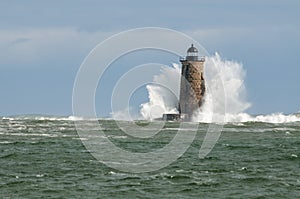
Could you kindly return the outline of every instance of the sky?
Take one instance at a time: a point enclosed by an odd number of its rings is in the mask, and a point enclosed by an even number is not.
[[[194,38],[205,47],[210,54],[217,52],[225,59],[237,61],[243,65],[247,75],[245,81],[247,92],[247,99],[253,106],[246,111],[251,114],[265,114],[279,112],[288,114],[300,111],[300,94],[299,90],[300,80],[300,68],[298,60],[300,51],[300,1],[294,0],[191,0],[187,1],[177,0],[160,0],[144,1],[136,0],[108,1],[84,0],[38,1],[31,0],[23,1],[12,0],[0,2],[0,115],[38,114],[57,115],[72,115],[72,96],[73,86],[78,69],[86,56],[98,43],[115,34],[132,28],[151,27],[157,27],[168,28],[182,32]],[[108,116],[110,111],[106,102],[98,102],[99,116]],[[99,95],[99,99],[108,97]],[[148,97],[144,93],[140,96]]]

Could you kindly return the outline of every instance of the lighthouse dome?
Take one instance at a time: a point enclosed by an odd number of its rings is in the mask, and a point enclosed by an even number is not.
[[[193,43],[189,49],[188,47],[186,60],[191,61],[198,61],[198,49],[193,46]]]
[[[197,48],[193,46],[193,43],[191,46],[187,51],[189,53],[197,53],[198,51],[198,49]]]

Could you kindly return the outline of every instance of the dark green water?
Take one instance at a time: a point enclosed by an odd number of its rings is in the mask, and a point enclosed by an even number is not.
[[[196,138],[184,155],[175,162],[164,168],[153,172],[136,174],[123,172],[110,168],[96,160],[85,148],[76,132],[74,121],[54,118],[42,119],[15,117],[17,118],[0,118],[0,198],[300,198],[300,122],[281,124],[255,123],[231,124],[225,125],[222,135],[212,151],[205,159],[199,159],[198,154],[204,136],[206,132],[207,124],[201,124],[197,134]],[[129,151],[146,152],[160,148],[170,142],[176,133],[176,123],[169,123],[165,126],[163,131],[152,139],[137,139],[126,135],[119,129],[113,121],[99,120],[106,134],[116,145]]]

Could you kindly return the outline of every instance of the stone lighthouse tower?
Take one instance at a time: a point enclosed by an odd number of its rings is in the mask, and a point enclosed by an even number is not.
[[[202,104],[203,99],[205,91],[204,70],[204,64],[205,60],[203,57],[201,58],[198,57],[198,50],[193,45],[187,50],[187,54],[186,58],[179,60],[182,64],[181,77],[180,90],[179,109],[179,113],[181,118],[186,121],[190,121],[194,111],[198,109]]]

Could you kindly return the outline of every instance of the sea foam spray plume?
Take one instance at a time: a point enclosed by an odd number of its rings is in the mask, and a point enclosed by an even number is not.
[[[244,84],[245,72],[241,64],[233,61],[223,61],[217,52],[214,56],[206,58],[205,67],[205,78],[208,89],[207,90],[204,103],[200,110],[196,111],[194,114],[193,121],[202,122],[219,122],[217,121],[212,121],[212,114],[222,114],[224,103],[226,108],[226,114],[236,114],[241,113],[251,106],[245,99],[245,94],[246,92]],[[152,119],[161,117],[163,113],[175,113],[179,111],[177,109],[179,96],[180,78],[180,69],[177,64],[173,64],[173,67],[164,67],[161,72],[161,74],[154,77],[154,82],[158,84],[158,85],[147,85],[148,95],[150,101],[141,105],[141,114],[146,119]],[[170,90],[177,92],[173,93],[164,88],[159,86],[162,82],[165,85],[169,85]],[[220,77],[222,81],[220,83]]]
[[[178,113],[177,109],[179,96],[180,80],[180,69],[178,64],[172,64],[172,67],[165,67],[167,66],[162,67],[160,74],[155,76],[153,82],[156,84],[151,84],[146,87],[148,92],[149,102],[141,104],[141,108],[140,112],[144,119],[150,120],[162,117],[163,113]],[[167,87],[159,86],[161,85],[167,85]]]
[[[252,105],[246,100],[246,89],[244,83],[246,73],[242,64],[234,61],[223,60],[217,52],[214,56],[206,57],[205,68],[205,78],[207,89],[203,106],[194,113],[193,120],[195,122],[202,122],[206,123],[217,122],[225,122],[229,123],[244,122],[255,122],[278,123],[284,123],[300,121],[300,114],[285,115],[281,113],[276,113],[265,115],[252,116],[244,112]],[[163,67],[160,74],[154,77],[154,82],[158,85],[152,84],[147,86],[149,102],[142,104],[140,112],[145,119],[151,120],[155,118],[160,118],[165,113],[178,113],[177,109],[178,105],[180,82],[180,68],[178,64],[173,64],[172,67]],[[159,85],[159,84],[168,85],[168,89]],[[224,118],[224,105],[226,109]],[[220,117],[223,121],[217,121]],[[174,93],[170,91],[171,89]]]
[[[205,78],[208,88],[205,96],[205,100],[203,106],[199,110],[194,113],[193,121],[202,122],[220,122],[218,121],[211,121],[212,115],[224,115],[224,105],[225,107],[225,122],[228,114],[234,115],[243,112],[251,106],[249,102],[246,101],[246,90],[244,85],[245,71],[242,64],[232,61],[222,60],[219,54],[217,53],[211,57],[207,57],[205,64]]]

